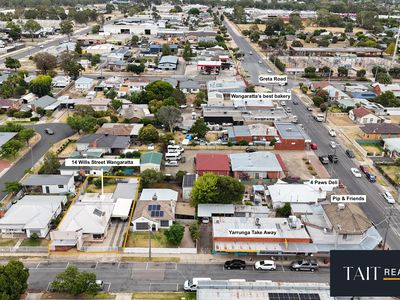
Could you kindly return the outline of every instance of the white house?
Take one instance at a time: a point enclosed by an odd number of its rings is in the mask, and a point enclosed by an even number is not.
[[[380,117],[375,115],[373,112],[362,106],[361,107],[355,108],[349,111],[349,118],[354,122],[358,124],[368,124],[372,123],[374,124],[383,122],[383,119]]]
[[[75,82],[75,89],[81,91],[88,91],[94,86],[95,80],[91,78],[85,77],[79,77]]]
[[[158,69],[167,70],[175,70],[177,69],[178,61],[178,57],[176,56],[166,55],[168,56],[162,56],[158,64]]]
[[[37,175],[35,174],[23,179],[21,183],[24,188],[30,190],[35,189],[39,189],[41,193],[46,194],[62,194],[75,193],[74,177],[66,175]]]
[[[0,219],[0,229],[3,234],[18,233],[25,233],[28,238],[35,232],[40,238],[45,238],[47,235],[51,227],[51,221],[57,217],[62,212],[62,205],[67,202],[67,196],[51,195],[26,195],[15,204],[10,207],[3,218]]]
[[[52,81],[53,88],[54,87],[59,88],[63,88],[67,86],[70,82],[71,80],[69,76],[55,76]]]

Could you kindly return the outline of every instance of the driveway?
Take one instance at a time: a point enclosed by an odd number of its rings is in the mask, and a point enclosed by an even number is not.
[[[0,200],[7,194],[3,191],[5,186],[5,182],[18,181],[25,175],[25,171],[32,168],[32,160],[34,165],[40,160],[42,156],[46,154],[52,145],[74,134],[73,130],[66,124],[62,123],[50,123],[52,124],[29,125],[28,127],[32,128],[42,136],[41,140],[33,147],[32,151],[33,152],[29,151],[13,166],[0,178]],[[45,128],[49,128],[54,131],[54,135],[49,135],[44,132]]]
[[[212,250],[213,246],[212,245],[212,222],[211,222],[207,224],[200,223],[200,235],[198,251],[202,254],[210,254]]]

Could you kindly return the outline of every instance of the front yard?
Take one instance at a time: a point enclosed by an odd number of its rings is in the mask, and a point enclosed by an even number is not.
[[[49,240],[43,239],[28,239],[30,238],[23,240],[20,246],[23,247],[44,247],[48,245],[49,244]]]
[[[376,143],[359,143],[359,144],[367,153],[367,155],[380,156],[381,156],[384,151],[383,147],[380,144]]]
[[[396,166],[392,165],[388,166],[382,165],[380,166],[384,173],[389,177],[398,185],[400,184],[400,166]]]
[[[148,232],[130,232],[126,243],[126,247],[132,247],[145,248],[149,246],[149,236]],[[151,247],[158,248],[162,248],[171,247],[168,243],[163,231],[159,230],[161,231],[155,232],[151,232]]]
[[[14,244],[16,244],[18,240],[16,239],[0,239],[0,247],[12,247],[16,245]]]

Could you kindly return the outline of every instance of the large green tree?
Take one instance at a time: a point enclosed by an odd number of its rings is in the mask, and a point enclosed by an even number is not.
[[[32,42],[33,42],[34,38],[34,36],[35,32],[39,31],[42,27],[38,22],[32,19],[28,19],[24,25],[24,29],[30,33]]]
[[[0,266],[0,299],[5,300],[19,300],[22,295],[28,287],[27,283],[29,275],[29,269],[25,268],[22,262],[13,260],[4,265]]]
[[[169,106],[164,106],[159,109],[156,115],[157,118],[159,122],[169,129],[170,132],[172,132],[175,126],[182,121],[181,111],[177,108],[178,107],[167,105]]]
[[[200,203],[207,203],[211,204],[216,203],[228,204],[240,202],[243,198],[244,190],[245,190],[244,186],[241,182],[236,179],[229,176],[221,176],[211,173],[207,173],[195,180],[194,186],[190,195],[190,204],[195,207]]]
[[[139,140],[144,143],[154,143],[158,142],[159,138],[159,134],[158,131],[153,125],[149,124],[141,128],[139,132]]]
[[[57,67],[57,58],[53,55],[49,53],[45,52],[40,52],[34,56],[33,59],[36,65],[36,68],[40,70],[43,74],[47,74],[47,73]]]
[[[11,57],[6,57],[5,61],[5,65],[7,68],[16,70],[20,68],[21,66],[21,64],[19,60]]]
[[[78,132],[81,131],[85,133],[93,133],[97,125],[97,119],[94,117],[90,115],[82,115],[76,114],[68,117],[67,120],[68,125],[74,130]]]
[[[51,284],[51,290],[55,292],[73,294],[71,295],[77,296],[82,294],[86,294],[94,296],[98,293],[99,287],[96,283],[96,275],[93,273],[84,272],[80,272],[77,267],[73,266],[69,266],[64,272],[58,274],[55,279]]]
[[[47,152],[45,156],[43,161],[43,165],[41,167],[38,172],[40,174],[57,174],[61,165],[58,157],[55,153],[49,152]]]
[[[203,119],[199,119],[195,121],[190,130],[190,132],[196,135],[200,138],[204,138],[209,130],[208,126],[206,124]]]
[[[29,91],[33,93],[40,97],[46,95],[50,94],[51,89],[52,85],[52,79],[50,76],[46,75],[40,75],[30,81],[29,86]]]
[[[74,25],[72,21],[70,20],[64,20],[60,22],[60,31],[62,34],[66,34],[68,37],[68,41],[70,40],[70,36],[74,29]]]
[[[184,235],[185,228],[182,224],[178,223],[174,223],[170,228],[164,231],[165,236],[169,244],[176,246],[180,244]]]

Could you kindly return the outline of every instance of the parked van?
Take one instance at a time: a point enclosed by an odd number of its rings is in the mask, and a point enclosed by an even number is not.
[[[167,146],[168,153],[169,153],[180,152],[178,153],[184,152],[184,148],[179,145],[168,145],[168,148]]]
[[[209,281],[212,279],[210,278],[193,278],[193,279],[185,281],[184,284],[184,290],[192,292],[197,290],[199,281]]]
[[[180,152],[169,152],[165,154],[165,160],[168,161],[174,161],[181,160],[181,156]]]

